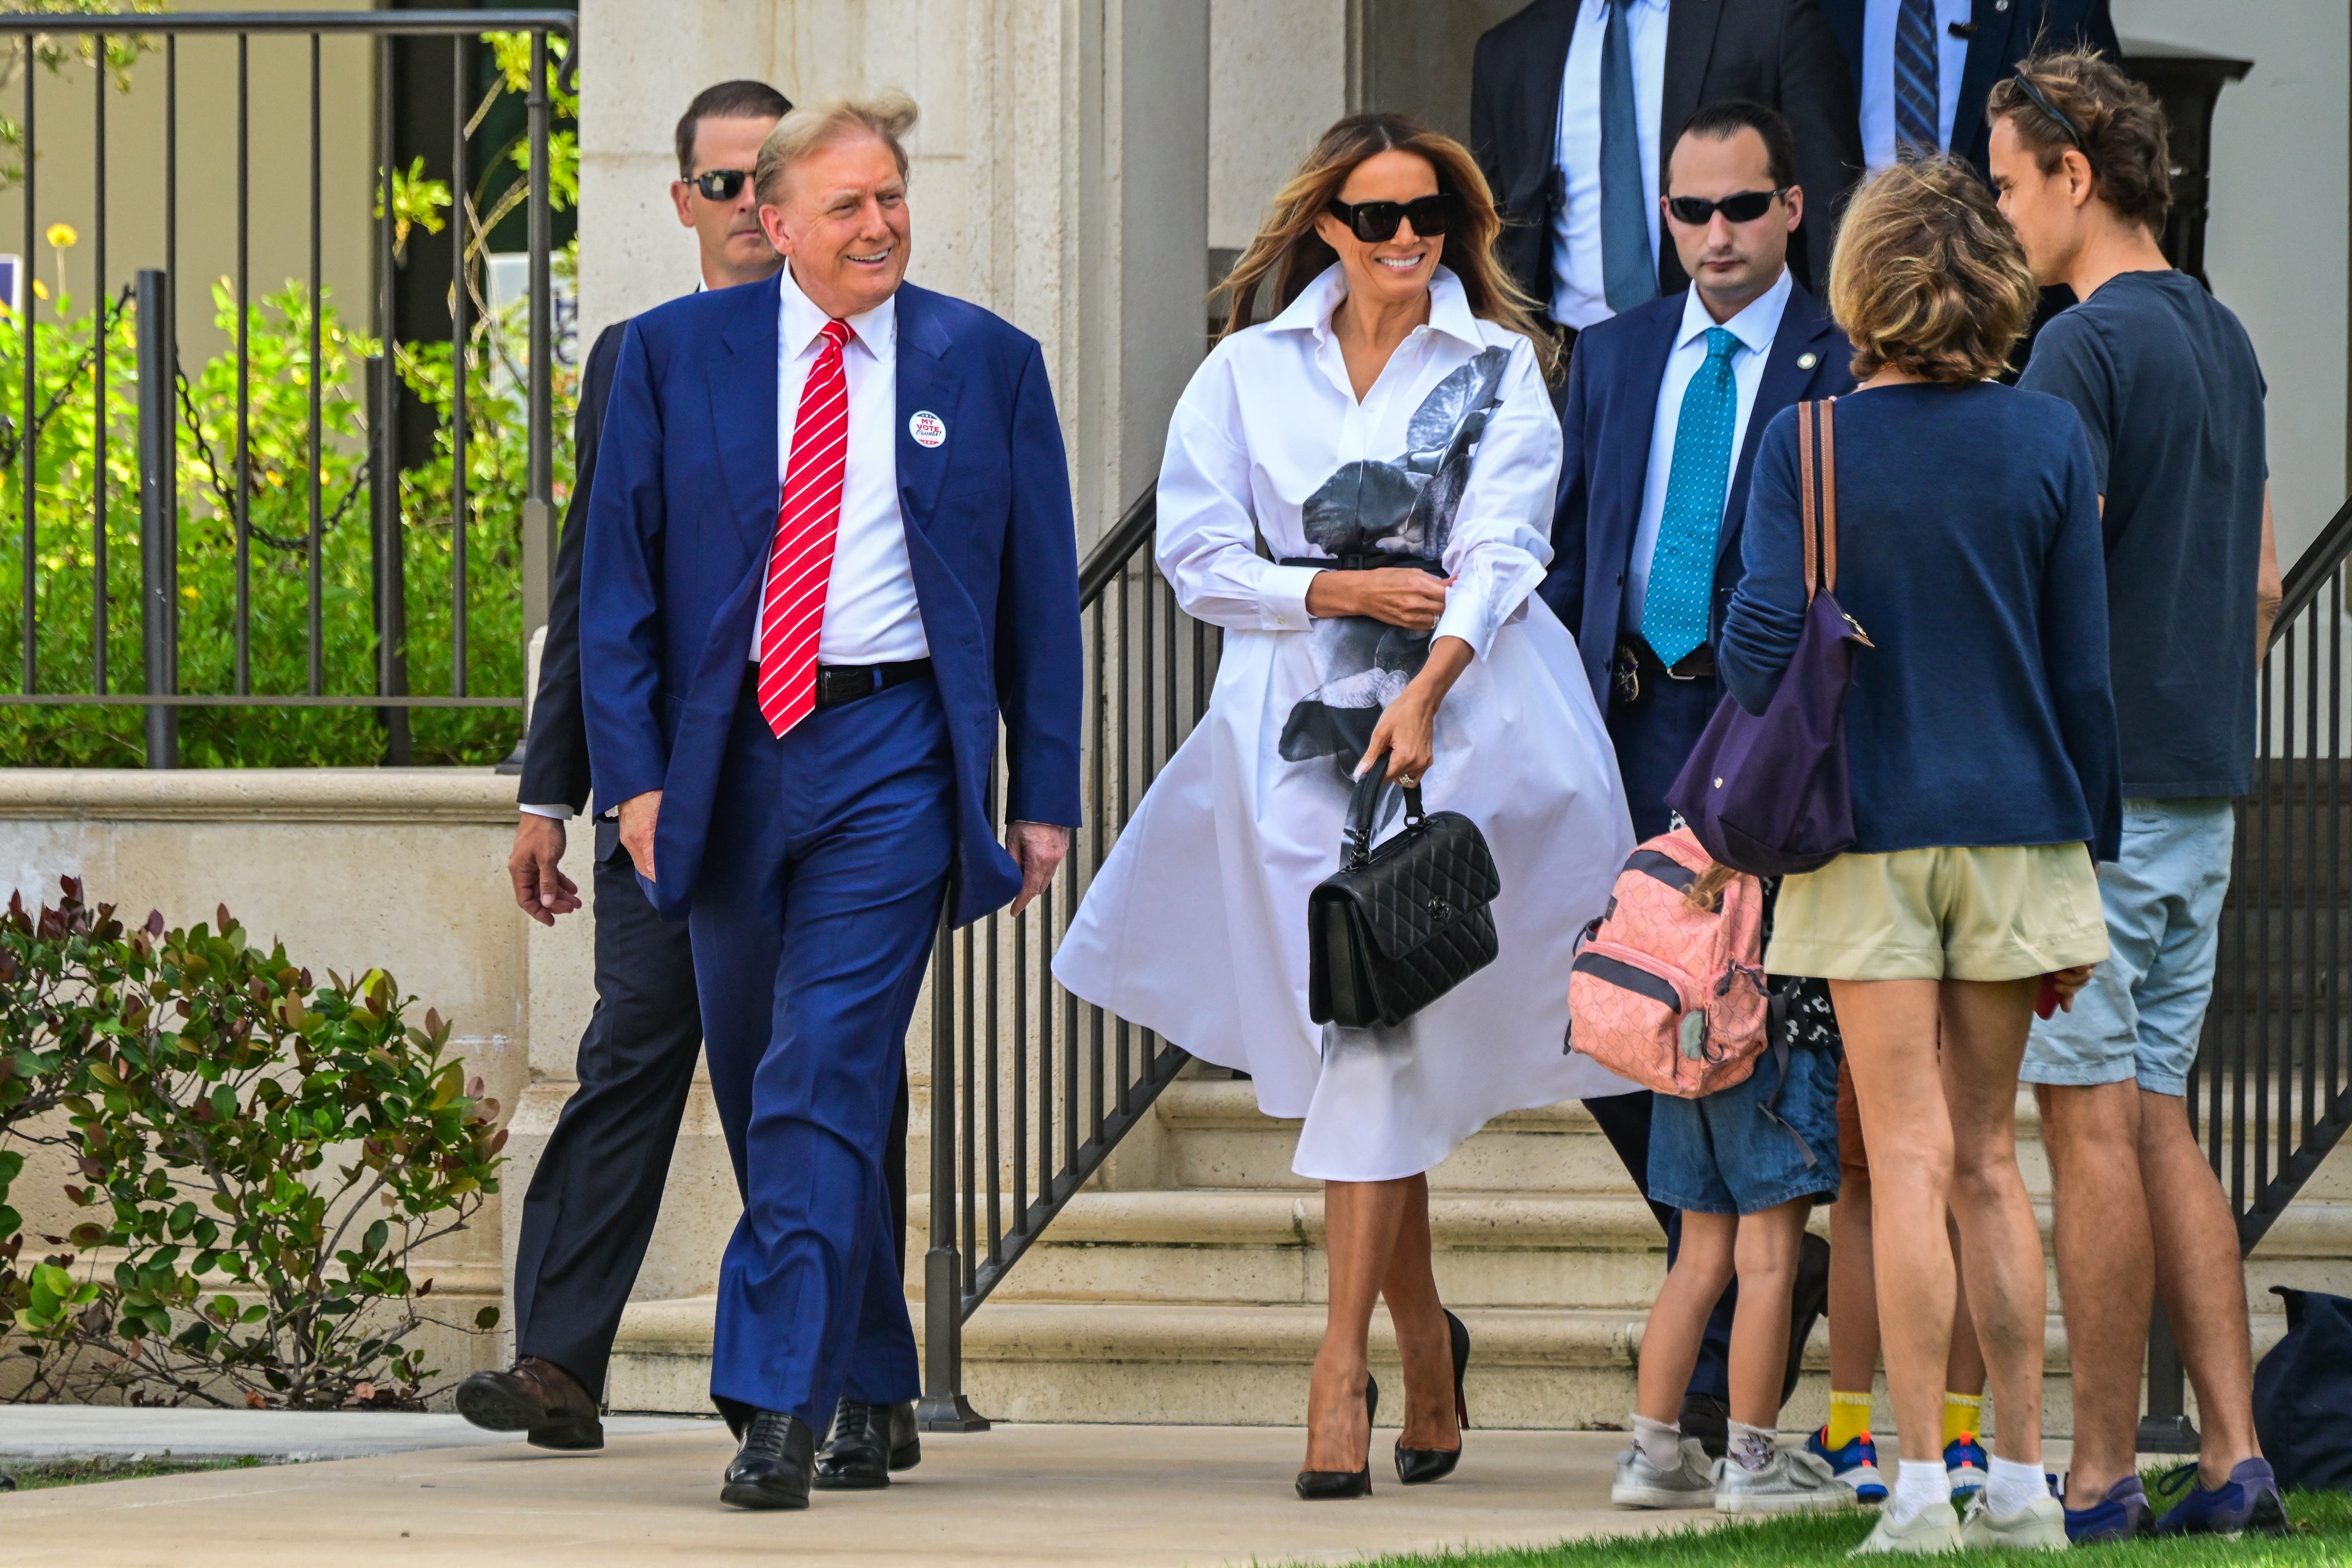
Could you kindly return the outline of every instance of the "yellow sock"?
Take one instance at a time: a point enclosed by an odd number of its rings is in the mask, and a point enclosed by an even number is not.
[[[1830,1409],[1826,1446],[1833,1452],[1868,1432],[1872,1406],[1872,1394],[1867,1389],[1859,1393],[1833,1391],[1830,1394]]]
[[[1984,1399],[1982,1395],[1973,1396],[1947,1391],[1943,1410],[1943,1441],[1947,1446],[1964,1435],[1975,1437],[1981,1434],[1981,1416]]]

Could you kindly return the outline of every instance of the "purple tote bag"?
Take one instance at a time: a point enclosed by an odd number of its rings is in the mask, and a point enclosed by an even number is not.
[[[1742,872],[1769,877],[1814,870],[1853,847],[1854,840],[1843,717],[1858,651],[1869,639],[1835,600],[1837,535],[1832,399],[1797,405],[1808,611],[1797,646],[1765,712],[1753,715],[1727,694],[1666,797],[1714,859]],[[1820,477],[1817,490],[1815,448],[1818,431]]]

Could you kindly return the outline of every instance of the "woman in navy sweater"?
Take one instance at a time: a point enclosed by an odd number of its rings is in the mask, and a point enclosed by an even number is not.
[[[1865,1550],[1933,1552],[1965,1544],[2063,1547],[2063,1512],[2044,1489],[2039,1445],[2044,1310],[2042,1247],[2016,1161],[2012,1127],[2018,1068],[2043,977],[2068,998],[2108,951],[2093,859],[2115,857],[2121,805],[2098,502],[2088,448],[2071,405],[1990,382],[2030,317],[2036,293],[2020,246],[1982,185],[1964,165],[1934,158],[1890,167],[1856,193],[1842,226],[1830,288],[1832,313],[1856,348],[1857,390],[1833,410],[1840,603],[1869,635],[1846,713],[1856,847],[1822,868],[1784,880],[1767,969],[1829,978],[1857,1091],[1874,1181],[1874,1236],[1888,1380],[1902,1437],[1901,1476]],[[1717,652],[1721,678],[1742,706],[1761,712],[1795,649],[1805,609],[1795,410],[1778,416],[1761,439],[1743,541],[1744,570]],[[1987,1486],[1964,1523],[1949,1509],[1940,1447],[1942,1394],[1956,1282],[1944,1217],[1958,1219],[1971,1310],[1990,1369],[1999,1426]]]

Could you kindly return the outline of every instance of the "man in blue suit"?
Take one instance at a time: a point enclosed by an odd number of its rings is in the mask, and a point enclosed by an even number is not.
[[[790,114],[761,147],[756,175],[764,230],[788,265],[776,280],[674,300],[631,323],[616,368],[590,511],[580,636],[590,747],[599,791],[620,802],[620,835],[657,910],[690,926],[714,1096],[748,1188],[720,1275],[711,1393],[741,1439],[720,1498],[743,1508],[805,1508],[814,1478],[816,1436],[841,1401],[897,1415],[918,1392],[916,1346],[892,1258],[881,1154],[903,1062],[903,1039],[942,910],[960,924],[1045,888],[1077,822],[1081,670],[1074,523],[1062,441],[1039,345],[983,310],[903,283],[909,242],[903,142],[915,106],[896,95]],[[992,820],[1001,717],[1008,840],[1000,847]]]
[[[1987,99],[1993,86],[2035,49],[2095,49],[2117,61],[2122,54],[2106,0],[1818,0],[1845,55],[1859,107],[1861,140],[1866,165],[1873,170],[1893,163],[1906,146],[1965,158],[1990,183]]]
[[[1712,653],[1740,572],[1739,537],[1755,449],[1771,416],[1798,401],[1851,391],[1850,346],[1820,304],[1790,277],[1786,257],[1805,209],[1787,121],[1775,110],[1748,100],[1723,100],[1690,115],[1672,146],[1662,216],[1691,287],[1593,325],[1576,342],[1563,413],[1564,464],[1550,569],[1539,592],[1573,634],[1616,749],[1637,839],[1664,833],[1672,815],[1664,799],[1719,701]],[[1710,1327],[1685,1409],[1684,1432],[1721,1452],[1730,1292]],[[1637,1185],[1645,1193],[1651,1094],[1644,1090],[1586,1102]],[[1809,1247],[1791,1323],[1791,1364],[1826,1290],[1826,1261]],[[1653,1205],[1672,1245],[1678,1237],[1678,1215]]]

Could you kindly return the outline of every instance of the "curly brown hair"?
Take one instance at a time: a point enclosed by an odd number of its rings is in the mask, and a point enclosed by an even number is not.
[[[1904,160],[1868,178],[1853,195],[1841,223],[1831,270],[1829,301],[1832,316],[1854,346],[1852,373],[1863,381],[1886,367],[1939,383],[1961,384],[1990,379],[2005,368],[2009,353],[2032,319],[2039,294],[2021,243],[1969,164],[1940,155]]]
[[[1231,301],[1220,341],[1252,325],[1262,284],[1273,279],[1280,312],[1339,258],[1317,231],[1317,224],[1359,165],[1383,151],[1401,150],[1422,157],[1434,170],[1440,191],[1457,196],[1459,217],[1444,236],[1441,262],[1459,279],[1473,315],[1528,337],[1547,381],[1558,375],[1556,340],[1537,324],[1535,303],[1517,289],[1493,252],[1502,225],[1487,184],[1471,153],[1459,142],[1400,114],[1379,112],[1346,116],[1325,132],[1297,172],[1276,191],[1256,234],[1212,297],[1223,292]]]
[[[2006,118],[2044,176],[2056,173],[2066,151],[2078,151],[2090,167],[2096,195],[2126,220],[2144,225],[2152,235],[2162,236],[2171,201],[2168,122],[2163,109],[2149,89],[2094,52],[2078,50],[2032,55],[1990,90],[1987,109],[1989,122]]]

